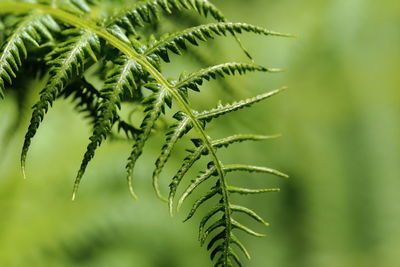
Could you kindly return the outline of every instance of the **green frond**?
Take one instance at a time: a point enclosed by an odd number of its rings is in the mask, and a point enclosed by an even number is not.
[[[173,206],[173,200],[176,194],[177,189],[180,183],[185,175],[193,165],[202,155],[205,150],[205,146],[201,146],[196,148],[196,150],[184,159],[182,165],[176,174],[172,179],[172,181],[169,186],[170,187],[170,191],[168,199],[169,209],[170,214],[172,214]]]
[[[263,234],[258,233],[245,226],[234,220],[232,220],[232,224],[233,228],[241,230],[249,234],[250,235],[257,237],[265,237],[265,235]]]
[[[52,58],[49,62],[50,67],[48,83],[40,93],[40,100],[34,105],[30,123],[26,134],[21,155],[21,165],[24,173],[26,157],[32,139],[35,135],[48,109],[73,76],[78,76],[83,73],[85,66],[85,62],[88,57],[96,58],[95,54],[100,50],[100,44],[97,35],[87,31],[79,30],[65,30],[64,35],[69,35],[69,39],[63,43],[50,54],[48,58]]]
[[[118,25],[111,25],[107,27],[107,31],[122,41],[128,44],[132,44],[131,40],[129,38],[122,28],[117,26]]]
[[[209,250],[217,243],[222,239],[224,239],[224,238],[226,234],[224,230],[214,236],[210,241],[207,246],[207,250]],[[202,247],[204,244],[204,243],[209,235],[208,234],[204,234],[201,238],[202,238],[200,241]],[[209,233],[208,231],[207,233]]]
[[[131,60],[124,56],[122,56],[113,62],[115,63],[114,70],[108,76],[102,89],[101,88],[100,96],[101,100],[97,112],[97,118],[90,141],[86,151],[76,178],[75,181],[72,199],[75,199],[76,194],[85,171],[88,164],[94,156],[96,150],[107,137],[109,135],[114,124],[119,117],[116,110],[120,109],[121,101],[121,97],[127,94],[133,95],[137,87],[135,80],[144,75],[142,68],[136,61]]]
[[[240,206],[236,205],[231,205],[231,210],[235,212],[240,212],[248,215],[257,221],[266,226],[268,226],[270,225],[266,222],[258,215],[253,211],[252,210],[245,207]]]
[[[156,92],[153,93],[142,102],[145,106],[145,116],[140,127],[140,132],[137,137],[135,143],[132,148],[132,151],[128,159],[128,162],[126,167],[128,174],[128,184],[132,197],[136,198],[136,194],[134,193],[132,181],[133,179],[133,170],[137,160],[142,153],[144,145],[149,137],[154,126],[159,117],[163,111],[166,100],[169,96],[168,91],[164,88],[163,88],[158,84],[152,84],[150,88]]]
[[[225,21],[226,19],[220,11],[212,4],[206,0],[144,0],[136,3],[132,6],[124,9],[111,17],[111,18],[107,20],[106,25],[117,25],[122,28],[126,29],[135,34],[135,28],[142,27],[147,23],[152,23],[157,22],[160,18],[160,12],[162,11],[170,15],[175,10],[179,12],[183,9],[194,10],[206,18],[209,13],[216,21]]]
[[[229,251],[229,255],[236,263],[239,267],[242,267],[242,264],[237,254],[231,249]]]
[[[209,121],[213,119],[217,118],[228,113],[230,113],[246,107],[249,107],[254,104],[260,102],[269,98],[287,89],[287,87],[283,87],[281,88],[273,91],[258,95],[254,97],[243,100],[230,104],[224,105],[220,105],[217,107],[213,109],[201,112],[196,114],[196,117],[200,120]]]
[[[178,55],[182,55],[182,51],[186,49],[188,43],[197,46],[199,41],[205,41],[212,39],[216,36],[226,36],[228,33],[234,36],[243,32],[250,32],[258,34],[285,37],[290,37],[291,35],[268,30],[264,28],[244,23],[220,22],[207,24],[194,27],[172,34],[167,35],[160,40],[151,45],[143,54],[147,56],[153,54],[155,54],[162,58],[165,62],[169,62],[168,50]]]
[[[242,171],[252,172],[265,173],[271,174],[284,178],[289,178],[289,176],[285,174],[274,169],[264,167],[247,165],[237,164],[234,164],[230,165],[226,165],[224,168],[225,172]]]
[[[263,135],[245,134],[236,134],[238,135],[234,135],[224,138],[213,141],[212,143],[215,148],[218,148],[227,147],[235,143],[239,143],[247,141],[262,141],[270,139],[272,139],[280,137],[280,135],[275,135],[267,136]],[[225,171],[227,171],[227,166],[224,167]],[[234,166],[230,165],[228,165],[232,167]]]
[[[186,221],[190,219],[195,213],[200,206],[205,202],[210,199],[214,196],[220,192],[219,188],[214,188],[211,190],[206,194],[195,202],[193,206],[188,215],[184,221]]]
[[[173,200],[175,196],[177,188],[186,174],[189,170],[202,155],[207,155],[208,153],[206,148],[204,144],[196,147],[196,149],[185,158],[180,168],[174,176],[170,185],[170,191],[168,199],[169,208],[170,214],[172,214],[173,204]],[[265,136],[260,135],[244,134],[240,134],[212,141],[212,146],[216,149],[228,146],[235,143],[247,141],[260,141],[279,137],[279,135]],[[228,169],[225,166],[224,170],[227,172],[231,171],[232,164]],[[186,196],[179,201],[181,206],[183,201]]]
[[[66,2],[70,2],[75,6],[81,10],[85,12],[89,12],[91,11],[90,4],[89,5],[88,1],[82,0],[71,0]]]
[[[94,1],[76,0],[75,0],[41,0],[37,2],[46,3],[49,5],[52,5],[69,12],[80,14],[89,13],[91,10],[90,4],[94,4]]]
[[[12,81],[16,76],[16,74],[21,66],[24,59],[26,59],[28,52],[25,44],[29,43],[38,46],[42,41],[42,39],[52,40],[53,38],[51,31],[59,31],[58,24],[53,20],[51,16],[33,10],[29,15],[24,16],[16,21],[15,25],[9,26],[13,28],[11,35],[7,39],[1,49],[0,58],[0,98],[4,96],[5,83],[11,85]]]
[[[214,166],[208,169],[208,170],[191,182],[191,183],[184,192],[178,202],[178,209],[179,209],[187,197],[202,183],[211,177],[216,171],[216,167]]]
[[[218,65],[203,69],[197,72],[191,74],[187,76],[181,76],[175,87],[181,90],[190,89],[196,91],[200,91],[198,86],[202,85],[204,80],[210,81],[211,79],[224,78],[228,75],[233,75],[238,74],[243,75],[249,72],[253,72],[257,71],[262,72],[279,72],[283,70],[277,69],[267,68],[259,66],[253,64],[241,63],[237,63],[226,63]]]
[[[224,246],[225,245],[221,244],[217,246],[211,251],[210,255],[210,259],[213,260],[214,260],[218,252],[219,253],[223,253],[224,251]]]
[[[226,225],[226,221],[223,219],[225,218],[222,218],[216,221],[212,224],[204,231],[201,242],[204,243],[205,241],[212,232],[220,228],[221,227],[225,227]],[[218,238],[216,236],[215,238],[211,240],[207,248],[208,249],[210,249],[218,240]],[[225,232],[224,235],[220,236],[223,238],[225,238]]]
[[[236,187],[232,186],[228,186],[228,191],[231,193],[238,193],[243,195],[250,194],[255,194],[271,192],[280,192],[280,189],[278,188],[259,189],[251,189]]]
[[[246,257],[246,258],[250,260],[251,258],[250,254],[249,253],[245,247],[240,241],[234,234],[231,234],[230,241],[231,239],[231,243],[237,245],[238,247],[243,253]]]
[[[164,197],[163,197],[160,191],[159,186],[158,179],[159,181],[159,176],[168,160],[175,145],[178,141],[184,134],[190,130],[189,119],[186,115],[181,121],[177,124],[172,125],[166,135],[166,141],[162,149],[161,153],[157,159],[155,164],[155,168],[153,172],[153,186],[158,197],[159,198],[164,201],[169,201]]]
[[[171,215],[178,188],[190,169],[203,157],[207,157],[208,163],[206,170],[190,181],[178,200],[177,209],[181,207],[200,185],[205,186],[205,181],[213,183],[206,193],[194,202],[185,220],[191,219],[199,209],[214,200],[214,204],[202,218],[199,227],[199,238],[201,246],[208,240],[207,248],[215,266],[230,267],[242,265],[233,247],[237,247],[246,257],[251,258],[246,249],[232,232],[237,229],[255,236],[264,236],[237,222],[234,218],[239,212],[265,225],[269,225],[251,209],[231,203],[232,194],[255,194],[280,191],[276,189],[251,189],[232,186],[226,176],[231,172],[242,171],[271,174],[279,177],[288,178],[286,174],[270,168],[239,164],[225,165],[217,153],[219,149],[228,147],[233,144],[248,141],[259,141],[278,137],[249,134],[238,134],[214,140],[208,133],[207,126],[211,120],[262,101],[284,90],[283,88],[229,104],[219,104],[213,109],[199,112],[193,109],[188,89],[199,91],[199,87],[206,81],[238,74],[243,75],[252,72],[277,72],[282,70],[270,69],[253,64],[231,62],[208,67],[187,75],[182,69],[179,80],[168,79],[161,70],[163,60],[168,62],[170,52],[180,55],[190,45],[196,46],[216,37],[232,35],[250,59],[251,57],[238,39],[239,34],[247,32],[263,35],[291,36],[248,24],[228,22],[222,13],[207,0],[150,0],[134,1],[133,5],[111,16],[108,7],[114,6],[94,0],[30,0],[0,2],[0,15],[10,15],[15,24],[6,26],[6,39],[0,53],[0,97],[6,85],[10,85],[17,73],[27,69],[22,63],[25,58],[37,71],[31,73],[48,73],[48,82],[41,92],[39,101],[35,104],[21,154],[21,164],[24,171],[26,156],[31,143],[47,111],[58,97],[69,98],[79,112],[89,118],[93,129],[74,184],[73,199],[76,194],[81,180],[98,147],[109,137],[115,137],[113,130],[124,132],[133,144],[126,168],[130,193],[135,197],[132,184],[135,165],[162,114],[174,104],[176,122],[170,124],[168,118],[164,119],[168,129],[153,171],[153,186],[158,197],[164,200],[159,183],[159,179],[178,142],[193,129],[192,146],[169,185],[168,205]],[[162,36],[159,41],[154,36],[160,35],[157,25],[163,15],[191,10],[205,17],[209,15],[218,22],[205,24]],[[129,121],[124,121],[120,115],[121,105],[128,105],[141,115],[142,122],[139,130]],[[101,14],[105,19],[97,18]],[[152,27],[145,26],[156,24]]]
[[[210,219],[219,212],[223,211],[224,210],[224,206],[222,204],[218,204],[220,205],[217,205],[210,211],[205,215],[204,216],[200,223],[199,230],[199,239],[200,241],[204,239],[204,235],[203,233],[205,226]]]

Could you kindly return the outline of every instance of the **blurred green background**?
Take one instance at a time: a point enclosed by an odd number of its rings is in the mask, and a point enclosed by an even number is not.
[[[215,0],[217,4],[232,21],[244,21],[279,31],[299,34],[297,39],[263,37],[247,34],[242,37],[244,43],[259,64],[269,67],[282,67],[288,71],[281,74],[253,74],[231,80],[235,97],[246,97],[285,85],[289,86],[289,90],[251,109],[241,111],[212,125],[211,133],[216,137],[239,132],[272,134],[282,133],[283,137],[260,144],[239,145],[224,155],[227,161],[266,165],[290,173],[291,180],[280,180],[272,177],[246,176],[249,187],[280,185],[282,193],[241,198],[239,202],[252,207],[272,224],[266,229],[255,228],[268,234],[268,238],[258,239],[242,236],[253,257],[245,266],[252,267],[270,266],[279,267],[394,267],[400,264],[400,124],[400,2],[392,0],[302,0]],[[124,166],[131,146],[125,142],[107,142],[99,149],[84,178],[77,202],[70,201],[72,184],[89,137],[89,126],[67,101],[59,101],[48,114],[32,145],[27,164],[27,180],[23,180],[19,166],[19,154],[30,113],[17,113],[15,102],[10,95],[0,105],[0,267],[37,266],[189,267],[211,266],[207,252],[196,240],[199,217],[188,223],[181,223],[188,208],[173,218],[168,217],[166,206],[155,198],[149,180],[163,135],[156,134],[136,170],[136,189],[140,197],[138,201],[131,201],[126,187]],[[220,51],[209,55],[217,64],[229,60],[245,60],[236,44],[230,40],[218,40]],[[212,89],[199,97],[199,105],[205,105],[213,99],[233,100],[212,83]],[[184,62],[189,70],[199,68],[184,59],[175,59],[171,75],[180,71]],[[37,90],[32,89],[30,102],[22,108],[27,112],[36,98]],[[13,133],[6,132],[15,120],[21,121],[21,127]],[[176,166],[185,153],[179,152],[170,166]],[[175,169],[170,168],[163,177],[163,185],[168,186],[167,176]]]

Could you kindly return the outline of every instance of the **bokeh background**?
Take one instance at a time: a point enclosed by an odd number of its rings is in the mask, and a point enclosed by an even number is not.
[[[371,266],[394,267],[400,264],[400,95],[400,2],[392,0],[300,0],[215,0],[231,21],[244,21],[280,31],[298,34],[296,39],[263,37],[247,34],[242,37],[243,42],[259,64],[269,67],[283,67],[287,72],[279,74],[255,74],[230,80],[231,90],[228,94],[218,88],[218,82],[205,86],[196,103],[202,107],[218,99],[230,102],[233,98],[250,96],[285,85],[289,86],[289,90],[253,108],[219,120],[211,126],[211,134],[216,137],[239,132],[247,133],[284,134],[281,138],[258,144],[239,145],[224,154],[227,161],[266,165],[286,172],[292,177],[288,180],[280,180],[273,177],[249,176],[238,178],[247,180],[250,187],[280,185],[282,193],[242,198],[238,201],[252,207],[272,224],[266,229],[255,228],[268,234],[267,238],[259,239],[243,236],[253,258],[243,266],[254,267],[367,267]],[[155,134],[136,170],[136,187],[141,199],[137,201],[130,200],[125,183],[124,165],[131,145],[124,141],[107,142],[99,149],[84,178],[78,199],[73,203],[70,199],[72,184],[89,136],[88,124],[67,101],[59,101],[48,114],[32,145],[27,164],[27,180],[23,180],[19,165],[19,154],[29,117],[29,109],[36,99],[41,83],[37,81],[27,92],[32,95],[22,107],[17,106],[12,92],[0,104],[0,267],[26,266],[139,267],[211,267],[207,252],[196,240],[199,217],[189,223],[182,223],[187,207],[173,218],[169,217],[166,206],[155,198],[149,180],[163,135]],[[216,63],[232,60],[246,60],[233,40],[219,40],[209,45],[217,50],[207,55]],[[180,59],[174,58],[171,75],[178,73],[184,65],[190,71],[199,67],[186,57]],[[164,188],[168,185],[168,178],[185,153],[179,151],[163,178]],[[17,120],[20,125],[16,130],[9,131]]]

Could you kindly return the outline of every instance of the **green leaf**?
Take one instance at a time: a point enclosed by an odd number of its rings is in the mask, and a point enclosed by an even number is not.
[[[289,176],[285,174],[274,169],[269,168],[265,167],[256,166],[237,164],[233,164],[231,165],[226,165],[224,168],[224,169],[228,174],[228,172],[241,171],[253,172],[264,173],[272,174],[283,178],[289,178]]]
[[[158,157],[155,164],[155,168],[153,172],[153,186],[155,190],[158,197],[159,198],[165,201],[169,201],[164,197],[163,197],[160,191],[158,182],[160,174],[161,173],[171,154],[174,147],[178,141],[183,135],[189,131],[191,127],[189,123],[190,122],[189,118],[186,116],[177,124],[172,125],[166,135],[166,141],[162,148],[161,154]]]
[[[136,33],[135,28],[142,27],[147,23],[152,23],[157,22],[160,18],[159,11],[164,11],[165,13],[170,14],[175,11],[181,11],[182,9],[193,10],[206,17],[209,13],[216,21],[223,21],[226,19],[223,15],[214,5],[207,1],[203,0],[144,0],[136,3],[129,7],[125,8],[112,16],[107,20],[106,25],[116,25],[133,33]]]
[[[229,192],[232,193],[237,193],[245,195],[248,194],[255,194],[273,192],[280,192],[280,189],[278,188],[257,189],[250,189],[237,187],[231,186],[229,186],[228,189]]]
[[[187,89],[191,89],[195,91],[200,91],[199,86],[202,85],[204,80],[210,81],[211,79],[224,78],[228,75],[233,75],[238,74],[243,75],[249,72],[253,72],[257,71],[262,72],[279,72],[283,70],[277,69],[266,68],[252,64],[242,63],[225,63],[223,64],[217,65],[207,68],[201,70],[193,73],[187,76],[181,77],[179,81],[174,87],[182,90]]]
[[[220,22],[207,24],[194,27],[188,29],[164,36],[160,40],[149,46],[144,53],[144,55],[148,56],[152,54],[156,54],[162,58],[165,62],[169,62],[168,50],[180,56],[187,47],[187,43],[198,46],[200,41],[204,42],[217,36],[226,36],[226,34],[230,34],[234,36],[243,32],[251,32],[257,34],[285,37],[292,37],[292,35],[271,31],[264,28],[244,23]]]
[[[127,177],[129,189],[132,197],[137,198],[137,197],[133,189],[133,170],[135,166],[136,162],[142,153],[145,144],[151,133],[151,131],[162,112],[164,108],[165,102],[165,98],[169,97],[168,91],[164,88],[157,84],[153,84],[157,87],[152,88],[154,90],[158,90],[142,101],[145,106],[145,116],[140,127],[140,134],[137,135],[136,141],[132,148],[132,151],[128,159],[128,163],[126,167],[128,173],[128,177]]]
[[[197,114],[196,115],[197,118],[201,120],[209,121],[212,119],[214,119],[226,114],[229,113],[242,109],[242,108],[249,107],[254,104],[260,102],[273,96],[287,89],[285,86],[281,88],[273,91],[258,95],[254,97],[243,100],[229,104],[225,105],[221,105],[213,109],[201,112]]]
[[[184,221],[186,221],[190,219],[195,213],[200,206],[205,202],[210,199],[217,194],[220,190],[218,188],[214,188],[211,190],[205,195],[199,199],[195,202],[187,217]]]
[[[270,225],[266,222],[259,216],[253,211],[252,210],[245,207],[240,206],[236,205],[231,205],[230,207],[232,211],[236,212],[240,212],[248,215],[254,219],[255,220],[261,223],[266,226],[268,226]]]
[[[26,44],[29,43],[37,46],[41,43],[43,38],[49,40],[53,40],[52,31],[58,31],[60,26],[53,20],[51,16],[39,12],[33,11],[27,15],[17,20],[17,22],[13,26],[13,31],[4,44],[1,49],[0,58],[0,97],[4,97],[5,83],[11,85],[12,81],[16,76],[16,74],[20,68],[24,59],[26,59],[28,54]]]
[[[137,87],[135,79],[144,75],[142,68],[137,62],[129,59],[124,56],[122,56],[115,61],[116,65],[114,71],[109,74],[102,89],[101,88],[100,96],[101,100],[97,112],[98,117],[94,126],[93,132],[82,162],[75,181],[72,200],[74,200],[80,184],[80,182],[84,174],[88,164],[94,156],[96,150],[107,137],[109,135],[114,124],[119,119],[118,110],[120,108],[121,98],[127,94],[133,94]]]
[[[243,231],[249,234],[250,235],[257,237],[265,237],[265,235],[263,234],[258,233],[245,226],[234,220],[232,220],[232,226],[236,229],[242,230]]]
[[[193,181],[191,183],[184,192],[178,202],[178,209],[179,209],[187,197],[202,183],[208,179],[214,174],[216,173],[216,168],[217,167],[213,166],[210,168],[205,172],[201,175],[199,176]]]
[[[49,75],[49,79],[45,88],[40,93],[40,100],[34,105],[31,120],[25,138],[21,156],[21,164],[25,177],[25,166],[26,156],[30,146],[32,138],[34,137],[47,111],[57,97],[62,91],[73,76],[79,76],[85,71],[85,62],[88,57],[95,59],[100,47],[98,36],[88,31],[72,29],[64,31],[64,35],[68,36],[68,40],[60,44],[49,56],[49,62],[50,68]]]

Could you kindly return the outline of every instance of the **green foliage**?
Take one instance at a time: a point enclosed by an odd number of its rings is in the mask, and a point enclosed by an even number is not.
[[[249,72],[277,72],[281,70],[267,68],[251,63],[227,63],[211,66],[188,75],[183,69],[178,79],[167,78],[162,73],[162,62],[170,62],[169,51],[181,56],[187,49],[188,43],[197,46],[217,36],[226,36],[227,32],[235,38],[246,55],[250,56],[236,36],[245,32],[276,36],[290,36],[248,24],[229,22],[215,6],[206,0],[167,0],[137,1],[133,5],[109,14],[110,2],[104,1],[95,5],[91,2],[82,0],[38,1],[24,2],[0,2],[0,14],[6,23],[6,39],[3,43],[0,58],[0,95],[4,96],[4,91],[23,70],[28,59],[38,64],[36,72],[48,73],[47,83],[35,104],[21,154],[21,162],[24,173],[26,157],[33,138],[36,134],[48,110],[59,97],[72,98],[79,112],[89,117],[92,125],[92,134],[76,178],[73,193],[74,199],[88,164],[93,158],[97,149],[105,139],[111,136],[113,127],[123,130],[133,144],[126,168],[129,188],[132,196],[136,197],[133,187],[133,174],[136,163],[161,117],[169,117],[168,109],[172,109],[176,122],[170,125],[160,154],[156,161],[153,173],[153,186],[158,197],[168,202],[171,215],[179,186],[190,170],[203,156],[208,162],[205,170],[192,180],[178,201],[178,209],[195,190],[206,181],[212,181],[212,186],[206,194],[195,201],[186,219],[192,218],[200,207],[211,199],[218,203],[204,216],[200,224],[200,241],[202,245],[209,239],[207,248],[215,266],[242,266],[239,256],[233,250],[235,244],[249,259],[249,254],[232,231],[236,229],[258,237],[262,236],[235,220],[234,215],[242,213],[265,225],[269,225],[252,210],[232,203],[231,194],[255,194],[280,191],[277,189],[251,189],[231,186],[226,177],[230,172],[243,171],[265,173],[287,178],[285,174],[270,168],[238,164],[225,165],[217,153],[218,149],[240,142],[265,140],[274,137],[248,134],[242,134],[214,140],[207,133],[206,126],[214,119],[264,100],[280,92],[283,88],[229,104],[219,104],[213,109],[202,111],[195,110],[190,103],[189,89],[198,92],[205,81],[238,74],[243,75]],[[159,184],[159,178],[177,143],[190,132],[194,132],[193,145],[170,184],[169,197],[162,196]],[[176,31],[172,34],[159,34],[156,26],[171,13],[180,14],[185,10],[192,11],[205,18],[209,13],[216,22]],[[138,107],[143,111],[141,125],[137,127],[129,121],[123,121],[121,107],[124,102],[134,109]],[[91,82],[86,76],[91,68],[97,70],[93,75],[100,83]]]

